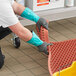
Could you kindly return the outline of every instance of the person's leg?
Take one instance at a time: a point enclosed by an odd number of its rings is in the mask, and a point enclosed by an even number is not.
[[[5,56],[2,54],[1,47],[0,50],[0,70],[4,64],[4,60]]]
[[[6,28],[0,27],[0,40],[7,36],[8,35],[12,32],[9,28]],[[0,48],[0,70],[4,64],[4,60],[5,56],[2,54],[1,47]]]
[[[6,28],[0,27],[0,40],[7,36],[8,35],[12,32],[9,28]]]

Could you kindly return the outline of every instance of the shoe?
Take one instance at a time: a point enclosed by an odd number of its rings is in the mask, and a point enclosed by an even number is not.
[[[3,67],[4,63],[4,61],[5,57],[2,53],[0,48],[0,69]]]

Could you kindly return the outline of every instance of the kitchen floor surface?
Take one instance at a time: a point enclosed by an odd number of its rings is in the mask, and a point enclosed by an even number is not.
[[[44,54],[37,51],[37,48],[21,40],[21,44],[20,48],[17,49],[15,48],[14,47],[11,40],[12,36],[11,34],[9,35],[3,39],[1,41],[0,39],[0,44],[2,48],[3,53],[5,56],[5,63],[3,67],[0,71],[0,76],[50,76],[48,70],[48,57]],[[71,39],[75,39],[76,37],[76,18],[69,18],[71,19],[67,19],[51,22],[50,21],[49,30],[49,35],[50,41],[62,41]],[[33,30],[33,28],[36,33],[35,26],[36,25],[31,25],[33,26],[27,26],[28,29]]]

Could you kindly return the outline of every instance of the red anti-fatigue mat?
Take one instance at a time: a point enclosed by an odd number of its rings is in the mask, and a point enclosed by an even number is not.
[[[69,67],[70,65],[71,67],[72,62],[75,61],[76,61],[76,39],[72,39],[74,40],[70,40],[59,42],[51,42],[52,43],[54,44],[51,46],[49,46],[49,50],[47,51],[49,51],[48,62],[48,66],[50,74],[52,76],[52,74],[56,72],[64,69]],[[39,32],[37,27],[37,30],[38,34],[41,39],[46,42],[50,42],[49,39],[48,38],[48,32],[45,28],[41,27],[41,31]]]
[[[50,72],[52,71],[52,73],[58,72],[56,72],[64,69],[70,67],[70,65],[72,64],[73,61],[76,61],[76,39],[73,39],[73,40],[67,40],[67,41],[63,41],[63,42],[53,42],[53,45],[52,46],[50,46],[49,57],[48,57],[48,67],[49,67],[49,70]],[[50,71],[50,70],[52,70]]]

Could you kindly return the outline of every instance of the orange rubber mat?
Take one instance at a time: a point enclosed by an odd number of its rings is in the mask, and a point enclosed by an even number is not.
[[[71,66],[73,61],[76,61],[76,39],[72,39],[74,40],[69,40],[61,42],[53,42],[53,44],[50,48],[48,60],[48,62],[49,72],[51,69],[52,73],[54,73],[58,71],[60,71]]]
[[[40,28],[40,32],[38,29],[38,27],[36,27],[38,35],[42,41],[50,43],[48,42],[50,42],[49,39],[48,34],[48,30],[47,30],[43,27]]]
[[[76,39],[69,40],[60,42],[51,42],[49,41],[48,32],[45,28],[41,27],[41,31],[39,32],[37,27],[37,30],[38,34],[41,40],[44,40],[42,41],[53,43],[53,45],[48,47],[49,51],[48,49],[49,52],[48,61],[48,66],[50,74],[52,76],[55,72],[60,71],[71,66],[73,61],[76,61]]]

